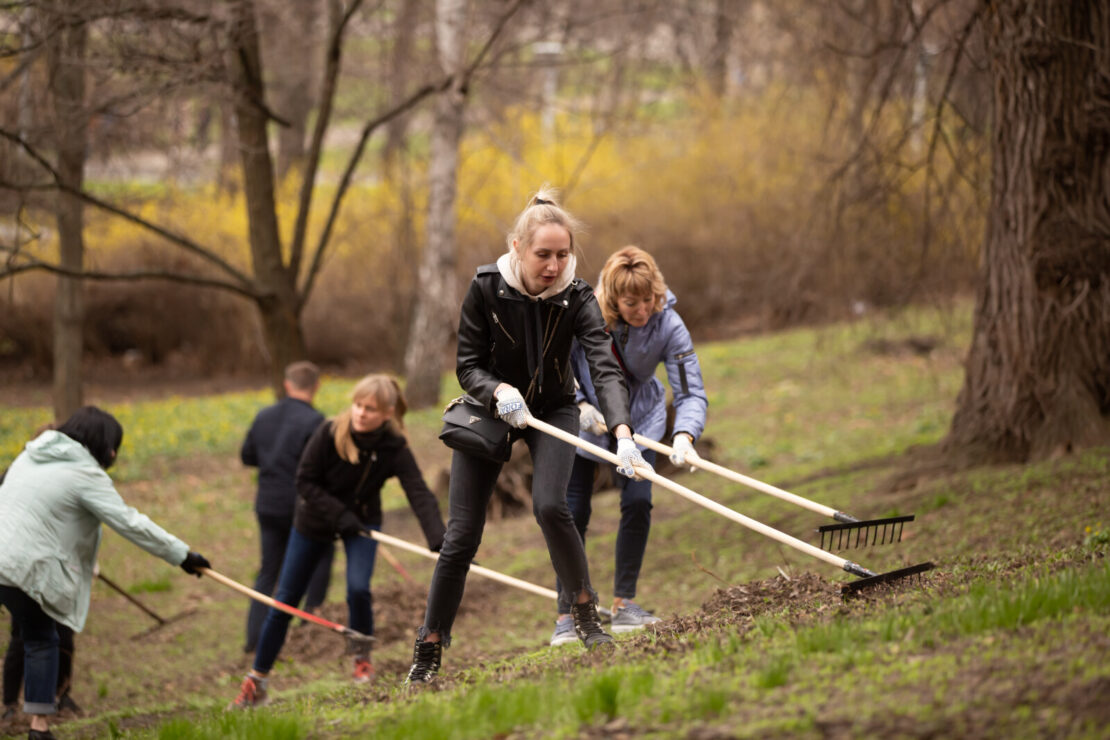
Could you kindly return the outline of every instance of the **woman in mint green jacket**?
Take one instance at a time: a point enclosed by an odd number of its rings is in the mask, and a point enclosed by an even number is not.
[[[46,717],[55,713],[54,693],[58,666],[57,622],[81,632],[87,616],[91,587],[103,523],[148,552],[199,577],[198,568],[210,566],[206,559],[122,500],[105,470],[114,462],[124,431],[114,416],[89,405],[77,411],[56,430],[48,430],[29,442],[8,470],[0,486],[0,600],[22,632],[25,650],[24,711],[31,716],[30,738],[52,738]]]

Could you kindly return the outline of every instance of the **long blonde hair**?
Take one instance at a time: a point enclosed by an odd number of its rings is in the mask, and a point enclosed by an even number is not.
[[[653,313],[663,310],[667,287],[662,274],[652,256],[636,246],[626,246],[609,257],[602,269],[595,292],[606,324],[611,327],[615,326],[620,317],[618,301],[624,295],[643,297],[650,295],[655,298]]]
[[[512,250],[515,239],[522,249],[529,247],[539,226],[550,224],[562,226],[569,233],[571,250],[574,253],[575,233],[584,229],[580,221],[560,206],[557,200],[558,191],[545,185],[531,199],[525,208],[519,215],[507,238],[508,248]]]
[[[379,410],[393,409],[393,416],[384,422],[388,429],[404,437],[403,417],[408,408],[402,391],[396,379],[389,374],[371,374],[362,378],[355,386],[351,395],[352,404],[372,397]],[[359,460],[359,449],[352,438],[351,421],[351,410],[349,406],[333,419],[333,433],[336,450],[343,459],[352,464],[357,464]]]

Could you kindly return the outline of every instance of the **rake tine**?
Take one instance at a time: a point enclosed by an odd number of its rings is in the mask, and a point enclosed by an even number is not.
[[[878,544],[888,544],[901,541],[905,522],[914,520],[914,514],[901,516],[861,521],[843,521],[836,524],[824,525],[818,528],[822,538],[822,548],[832,550],[835,543],[837,549],[867,547]],[[854,538],[851,530],[855,530]]]
[[[857,575],[866,575],[856,581],[848,582],[841,585],[841,592],[844,597],[856,594],[868,588],[881,584],[903,579],[920,580],[920,574],[935,568],[935,564],[931,562],[925,562],[919,564],[881,574],[875,574],[859,566],[854,569],[850,568],[846,564],[845,569]]]

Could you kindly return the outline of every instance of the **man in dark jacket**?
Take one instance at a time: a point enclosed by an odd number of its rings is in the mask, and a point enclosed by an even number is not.
[[[287,366],[283,383],[286,397],[259,412],[254,420],[241,449],[242,463],[259,468],[255,509],[261,532],[261,566],[253,588],[270,596],[276,587],[292,526],[297,493],[295,475],[305,443],[326,418],[311,405],[319,383],[319,370],[312,362],[302,361]],[[335,547],[322,559],[313,575],[306,597],[305,610],[311,612],[324,602],[328,586]],[[268,606],[252,600],[249,608],[244,652],[254,652]]]

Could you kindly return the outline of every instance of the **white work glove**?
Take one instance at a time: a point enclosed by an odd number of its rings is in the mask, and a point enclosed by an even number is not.
[[[580,411],[579,423],[581,431],[597,435],[602,435],[605,431],[605,423],[604,418],[597,408],[585,401],[578,404]]]
[[[653,468],[647,463],[631,437],[626,437],[617,439],[617,455],[619,462],[616,469],[619,474],[638,480],[643,479],[635,473],[635,466],[643,468],[653,472]]]
[[[681,467],[688,464],[692,473],[695,469],[693,463],[700,458],[693,447],[692,437],[685,433],[679,433],[674,436],[672,446],[672,451],[669,457],[670,461],[677,467]]]
[[[522,429],[527,428],[527,420],[530,415],[525,402],[519,391],[514,386],[501,391],[496,397],[497,401],[496,411],[499,418],[517,428]]]

